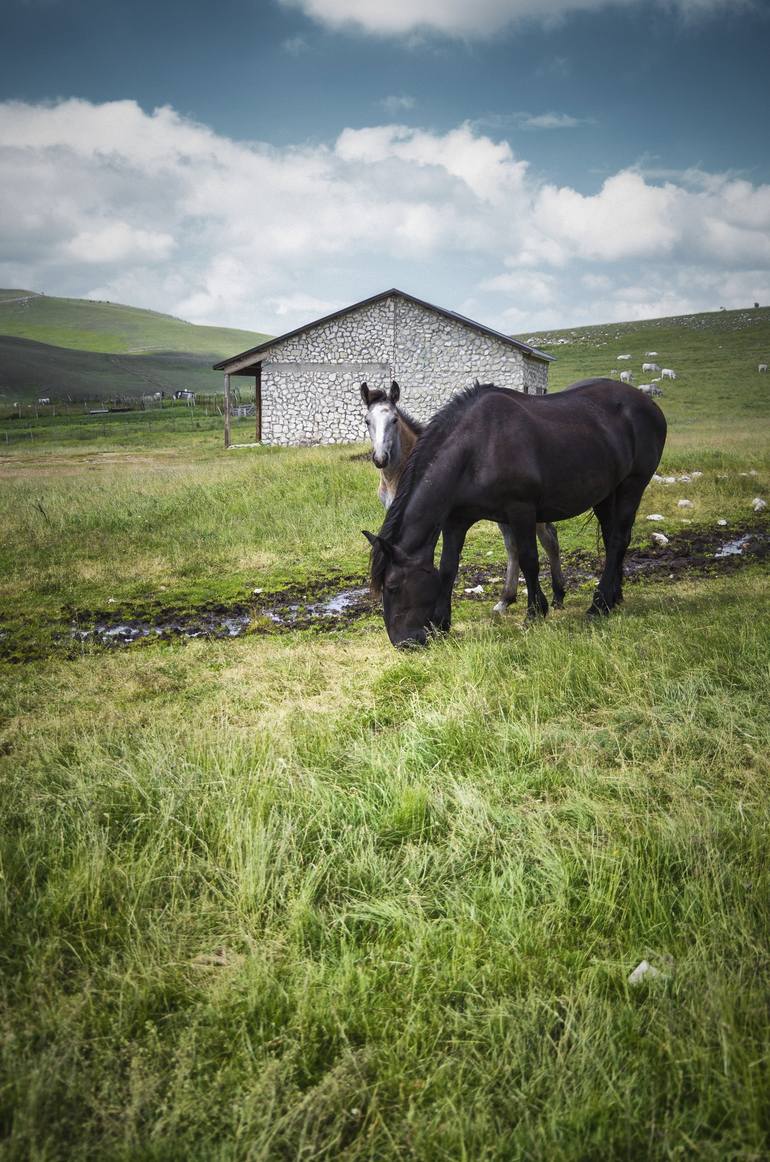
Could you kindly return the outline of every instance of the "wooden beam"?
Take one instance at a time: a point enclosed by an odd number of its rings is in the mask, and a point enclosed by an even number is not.
[[[225,448],[229,448],[231,443],[231,432],[230,428],[231,410],[230,387],[230,375],[225,372],[224,379],[224,440]]]

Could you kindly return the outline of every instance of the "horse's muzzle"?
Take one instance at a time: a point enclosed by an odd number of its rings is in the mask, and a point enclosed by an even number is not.
[[[427,644],[428,636],[426,630],[421,630],[410,636],[395,641],[391,638],[392,643],[398,650],[414,650],[424,648]]]
[[[379,456],[373,453],[372,458],[373,462],[377,468],[382,469],[388,465],[390,457],[386,454]]]

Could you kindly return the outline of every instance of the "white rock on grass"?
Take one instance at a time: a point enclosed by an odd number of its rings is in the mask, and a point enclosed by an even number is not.
[[[636,985],[647,979],[654,979],[660,977],[661,973],[652,965],[646,960],[642,960],[628,976],[628,984]]]
[[[677,507],[686,509],[687,508],[693,508],[693,501],[686,499],[680,499],[677,503]]]
[[[725,527],[728,523],[726,519],[722,518],[721,518],[717,520],[717,525],[721,527]]]
[[[682,474],[677,478],[677,482],[682,483],[690,483],[693,477],[689,474]]]
[[[752,507],[754,512],[760,512],[764,511],[767,507],[767,503],[764,499],[759,497],[755,497],[752,502]]]
[[[480,595],[484,593],[484,588],[480,583],[474,587],[469,587],[464,589],[464,593],[471,595]]]
[[[653,532],[651,535],[653,542],[658,545],[664,546],[669,544],[669,538],[665,534],[658,532]]]
[[[646,519],[649,521],[654,521],[659,522],[665,519],[663,515],[658,513],[647,515]]]
[[[695,470],[691,474],[692,479],[695,479],[699,478],[703,476],[703,472],[699,470]]]

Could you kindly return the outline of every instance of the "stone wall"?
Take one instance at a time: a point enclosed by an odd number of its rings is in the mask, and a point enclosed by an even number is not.
[[[365,379],[371,388],[387,388],[394,377],[400,383],[403,406],[418,419],[426,422],[454,391],[473,384],[476,379],[535,394],[547,391],[548,365],[495,338],[398,296],[390,297],[308,330],[275,345],[262,365],[262,440],[269,444],[343,443],[363,440],[366,436],[359,384]]]

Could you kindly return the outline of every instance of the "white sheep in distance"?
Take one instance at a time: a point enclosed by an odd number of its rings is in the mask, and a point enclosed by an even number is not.
[[[768,364],[765,362],[758,364],[758,372],[763,373],[761,372],[767,373],[768,369]]]
[[[675,370],[670,368],[661,368],[661,378],[666,379],[672,380],[676,380],[677,374]]]
[[[633,372],[629,371],[622,371],[620,374],[620,381],[631,385],[633,377]]]
[[[656,363],[652,362],[646,362],[642,364],[642,372],[652,372],[661,370],[660,366]]]
[[[644,394],[653,397],[658,396],[662,396],[663,394],[662,390],[652,383],[651,383],[637,385],[639,390]]]
[[[632,359],[630,354],[621,354],[616,356],[616,360],[621,361],[628,360]]]

